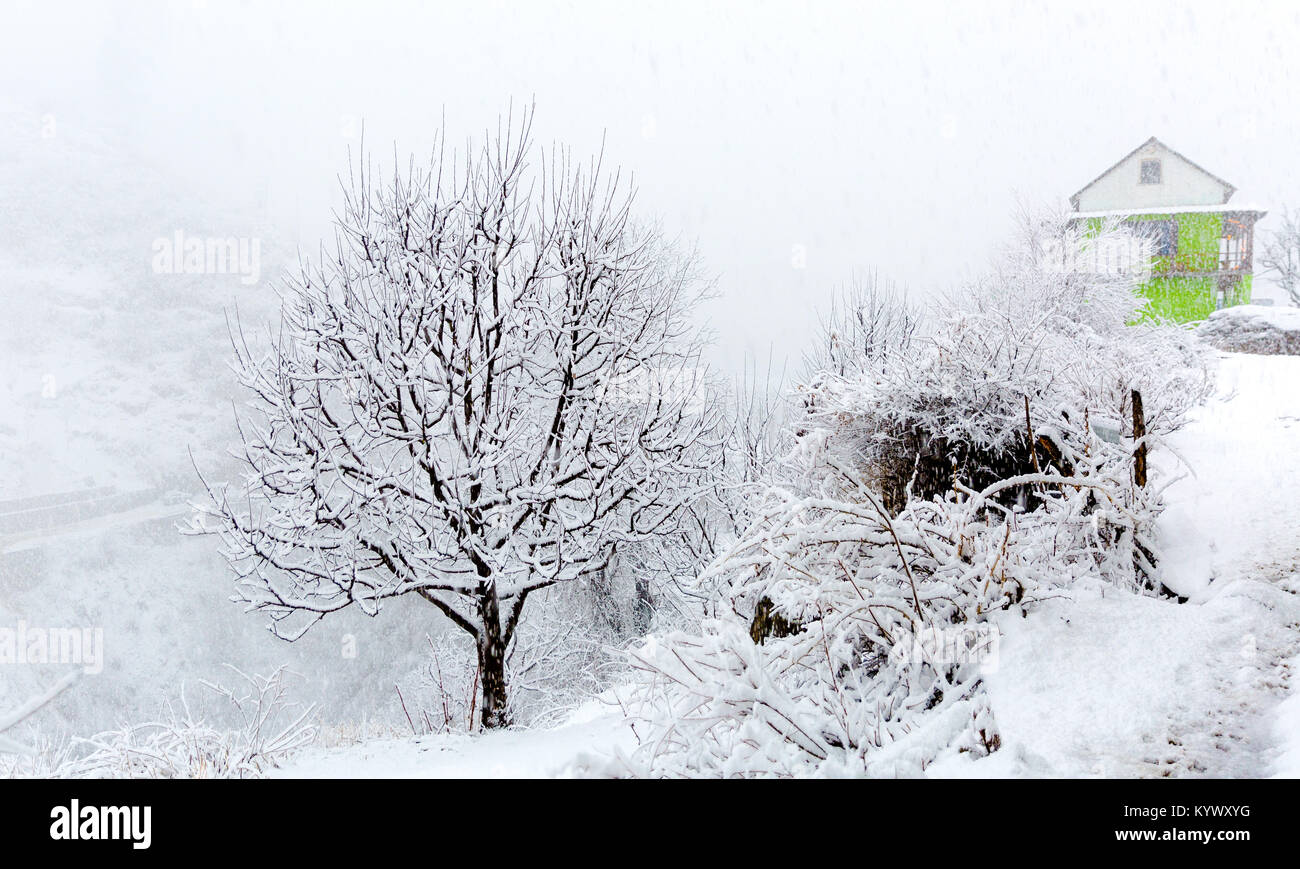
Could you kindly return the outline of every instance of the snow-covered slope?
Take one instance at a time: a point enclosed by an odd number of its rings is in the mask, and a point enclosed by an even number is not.
[[[1006,621],[999,668],[988,679],[992,706],[1002,740],[1002,750],[981,762],[932,770],[933,774],[1077,777],[1218,776],[1259,776],[1269,774],[1278,745],[1273,727],[1276,706],[1285,694],[1297,638],[1293,623],[1300,614],[1300,600],[1273,584],[1243,579],[1204,603],[1182,605],[1118,593],[1081,595],[1077,600],[1051,602],[1022,622]]]
[[[347,747],[307,751],[272,776],[284,778],[349,777],[410,778],[538,778],[572,774],[576,762],[585,757],[606,761],[618,751],[628,752],[635,747],[635,735],[614,706],[595,699],[577,710],[563,726],[551,729],[501,731],[476,736],[457,734],[365,741]]]
[[[90,733],[154,717],[188,685],[187,698],[202,711],[208,693],[193,683],[228,678],[223,663],[265,674],[284,662],[306,677],[302,698],[320,703],[327,720],[401,715],[392,686],[400,679],[411,698],[410,680],[424,662],[423,635],[440,631],[444,620],[429,606],[388,609],[377,622],[353,613],[291,646],[269,636],[263,619],[229,602],[231,578],[213,540],[180,537],[175,528],[177,514],[200,485],[193,464],[218,481],[235,471],[224,453],[237,436],[232,404],[243,401],[228,365],[231,352],[226,313],[238,309],[252,340],[279,309],[272,284],[294,253],[271,234],[262,215],[242,213],[198,195],[192,183],[149,162],[115,135],[67,123],[47,139],[36,115],[0,113],[0,198],[6,218],[0,240],[0,302],[5,307],[0,349],[0,505],[35,496],[108,486],[126,493],[154,489],[161,497],[135,510],[74,524],[72,515],[52,533],[13,533],[0,521],[0,627],[103,629],[106,666],[32,719],[48,735]],[[247,285],[240,274],[179,274],[153,271],[154,243],[179,231],[194,237],[251,237],[260,240],[260,281]],[[0,674],[0,709],[43,690],[64,674],[65,666],[6,667]],[[358,636],[355,658],[339,652],[348,633]]]
[[[1225,354],[1221,360],[1216,397],[1198,410],[1191,425],[1174,435],[1169,446],[1191,466],[1186,476],[1167,490],[1169,507],[1163,518],[1163,546],[1168,585],[1200,602],[1238,578],[1277,581],[1294,574],[1300,554],[1300,357]],[[1167,452],[1156,458],[1170,474],[1177,472],[1174,456]]]
[[[226,363],[231,351],[225,313],[237,307],[252,324],[274,317],[279,301],[268,284],[293,253],[275,242],[260,216],[234,212],[196,196],[187,184],[140,159],[119,141],[86,128],[61,130],[58,136],[41,139],[36,118],[20,114],[0,117],[0,135],[7,144],[0,173],[0,201],[5,202],[6,231],[0,238],[0,294],[6,326],[0,333],[0,363],[7,376],[0,381],[0,501],[92,486],[187,488],[194,483],[189,450],[209,463],[222,454],[235,431],[230,410],[237,391]],[[260,281],[246,284],[238,274],[179,274],[154,270],[154,243],[179,231],[195,237],[257,238]]]
[[[1187,605],[1103,589],[1079,589],[1072,598],[1045,602],[1024,619],[1012,614],[1003,621],[998,663],[986,679],[1003,749],[977,762],[957,756],[929,767],[931,776],[1026,776],[1111,777],[1300,775],[1300,699],[1290,676],[1300,664],[1300,431],[1300,357],[1225,355],[1221,362],[1219,393],[1170,444],[1196,471],[1170,487],[1164,525],[1167,583],[1192,597]],[[590,704],[567,725],[554,730],[369,742],[343,749],[309,750],[281,774],[292,776],[525,776],[567,774],[583,767],[583,758],[607,758],[634,740],[615,705]],[[1178,463],[1168,449],[1156,459],[1171,474]]]
[[[1291,751],[1290,769],[1296,774],[1297,745],[1288,745],[1279,715],[1295,716],[1295,700],[1278,710],[1290,687],[1300,634],[1300,358],[1225,354],[1221,360],[1217,394],[1155,459],[1168,474],[1178,473],[1177,453],[1191,466],[1188,474],[1169,488],[1162,530],[1166,583],[1192,599],[1185,605],[1110,592],[1079,592],[1073,601],[1051,602],[1026,619],[1005,621],[999,668],[989,679],[993,707],[1003,739],[1003,750],[966,770],[951,768],[935,772],[1040,776],[1263,775],[1282,770],[1280,753]]]

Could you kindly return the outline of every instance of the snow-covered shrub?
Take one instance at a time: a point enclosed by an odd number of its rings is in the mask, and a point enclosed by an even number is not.
[[[702,618],[714,616],[721,596],[714,577],[703,569],[737,542],[753,522],[759,505],[755,496],[763,491],[774,465],[790,450],[793,436],[784,424],[787,404],[779,394],[782,375],[775,373],[769,363],[763,375],[751,364],[728,392],[710,491],[683,513],[681,535],[674,539],[677,553],[676,569],[655,586],[653,629],[659,632],[698,627]],[[645,630],[635,636],[642,639]]]
[[[874,273],[867,278],[856,280],[842,292],[821,324],[820,334],[815,344],[805,355],[805,369],[809,372],[823,372],[838,376],[846,376],[861,369],[865,365],[904,351],[909,348],[919,326],[919,313],[900,289],[880,281]]]
[[[1036,226],[1027,244],[1003,257],[989,275],[939,305],[908,337],[811,375],[799,390],[806,413],[795,422],[797,449],[773,471],[747,534],[705,572],[722,591],[723,602],[699,630],[653,638],[632,654],[641,678],[629,704],[642,744],[616,771],[647,775],[913,775],[947,752],[985,753],[996,749],[1000,738],[979,678],[999,619],[1082,583],[1107,583],[1140,592],[1159,589],[1159,556],[1153,530],[1162,480],[1136,481],[1134,454],[1177,426],[1211,383],[1204,352],[1182,331],[1158,325],[1129,326],[1139,308],[1132,278],[1058,269]],[[1139,442],[1121,427],[1134,389],[1143,395],[1147,433]],[[1076,245],[1098,243],[1056,225],[1049,236]],[[883,322],[906,322],[886,311]]]
[[[480,677],[472,655],[472,639],[447,632],[427,639],[429,655],[421,673],[407,691],[396,688],[412,733],[419,734],[471,731],[477,729],[476,714],[478,710],[478,681]]]
[[[1140,307],[1134,275],[1088,273],[1061,266],[1056,250],[1106,246],[1116,226],[1086,235],[1056,220],[1027,224],[1023,243],[1004,252],[990,272],[939,302],[918,326],[916,316],[891,295],[869,292],[855,306],[890,328],[891,339],[878,341],[871,352],[858,353],[857,362],[812,371],[801,388],[810,422],[836,432],[835,448],[868,476],[890,510],[899,511],[910,497],[927,499],[950,491],[955,480],[977,489],[1006,477],[1054,468],[1066,474],[1094,423],[1113,432],[1132,423],[1128,403],[1133,389],[1144,394],[1147,433],[1163,434],[1180,425],[1185,411],[1205,397],[1211,380],[1195,340],[1179,330],[1156,324],[1130,326]],[[1027,493],[1022,489],[1009,494],[1022,499]]]
[[[242,723],[238,728],[227,730],[213,727],[191,713],[183,694],[177,709],[169,705],[163,719],[108,731],[58,747],[48,745],[34,757],[0,766],[0,775],[70,778],[259,778],[315,739],[318,728],[311,723],[316,707],[303,707],[286,699],[288,672],[282,667],[269,676],[249,675],[232,668],[242,682],[234,689],[207,683],[203,684],[229,701]]]
[[[807,773],[844,774],[874,770],[875,751],[913,729],[922,711],[974,722],[979,712],[972,697],[979,680],[979,660],[899,660],[893,653],[905,638],[922,638],[1023,600],[1026,565],[997,557],[1006,541],[1002,531],[947,503],[915,503],[915,510],[893,518],[866,488],[848,474],[824,476],[817,490],[800,495],[774,488],[754,531],[712,569],[726,575],[731,613],[705,622],[699,635],[675,634],[634,651],[634,661],[645,676],[633,717],[645,719],[647,735],[632,770],[652,774],[747,775]],[[759,611],[764,600],[781,616],[783,628],[764,638],[746,615]]]
[[[1218,349],[1231,352],[1271,355],[1300,355],[1300,309],[1289,307],[1271,307],[1256,305],[1247,305],[1227,308],[1214,312],[1197,330],[1198,336]]]

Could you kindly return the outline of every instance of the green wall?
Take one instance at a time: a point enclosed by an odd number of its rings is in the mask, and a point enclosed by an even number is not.
[[[1164,276],[1153,278],[1141,287],[1141,291],[1149,300],[1142,312],[1141,320],[1172,320],[1178,322],[1191,322],[1205,319],[1216,309],[1215,282],[1213,278],[1201,278],[1189,276]]]
[[[1140,214],[1126,219],[1133,222],[1175,219],[1179,228],[1176,256],[1153,257],[1152,276],[1139,290],[1150,300],[1140,316],[1144,320],[1169,320],[1188,322],[1206,319],[1216,308],[1216,278],[1189,274],[1170,274],[1171,271],[1213,271],[1217,269],[1219,257],[1219,241],[1223,231],[1223,215],[1219,213]],[[1252,279],[1248,273],[1235,283],[1226,301],[1227,305],[1249,304],[1251,297]],[[1095,232],[1101,228],[1101,220],[1089,220],[1089,229]]]

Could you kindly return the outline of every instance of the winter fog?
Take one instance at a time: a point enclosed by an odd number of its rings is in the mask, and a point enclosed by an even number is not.
[[[0,776],[230,775],[993,776],[1300,775],[1300,712],[1290,674],[1300,657],[1299,429],[1300,179],[1300,7],[1280,2],[680,2],[9,2],[0,66]],[[935,653],[959,629],[962,651],[994,649],[996,666]],[[431,766],[417,751],[440,739],[456,749]],[[245,726],[263,711],[279,723],[274,738]]]
[[[5,112],[25,113],[31,135],[40,116],[53,114],[64,136],[91,136],[119,161],[114,179],[162,202],[189,195],[234,211],[231,217],[200,215],[217,233],[252,234],[250,227],[273,226],[277,245],[313,248],[338,202],[337,178],[365,128],[368,145],[381,155],[422,153],[443,125],[457,139],[486,129],[509,104],[538,103],[538,140],[562,142],[585,154],[598,150],[636,179],[641,209],[699,248],[725,299],[709,309],[722,360],[738,368],[747,354],[796,358],[834,288],[867,271],[925,293],[983,264],[990,246],[1010,233],[1017,201],[1057,204],[1148,135],[1195,145],[1197,161],[1234,180],[1244,198],[1294,202],[1300,187],[1291,156],[1300,121],[1289,109],[1300,79],[1291,48],[1300,29],[1300,12],[1282,3],[1099,3],[1065,12],[1048,4],[602,3],[141,3],[121,7],[19,1],[8,17],[9,47],[1,60]]]

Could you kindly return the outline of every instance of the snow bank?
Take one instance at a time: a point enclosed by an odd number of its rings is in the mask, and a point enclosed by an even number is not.
[[[1002,750],[981,761],[948,760],[927,770],[930,776],[1063,777],[1260,776],[1268,773],[1268,751],[1276,741],[1270,712],[1285,691],[1284,660],[1294,647],[1294,633],[1286,622],[1300,615],[1300,602],[1270,582],[1246,581],[1233,584],[1204,605],[1184,605],[1110,590],[1046,604],[1025,620],[1006,618],[998,668],[986,677],[993,713],[1002,741]],[[1300,721],[1300,705],[1288,700]],[[1300,749],[1290,759],[1300,767]]]
[[[1216,398],[1197,410],[1190,425],[1168,438],[1170,450],[1158,450],[1152,457],[1169,475],[1179,474],[1177,453],[1191,468],[1166,491],[1168,506],[1159,525],[1166,585],[1197,602],[1207,597],[1211,584],[1260,576],[1274,580],[1287,576],[1300,560],[1300,536],[1295,525],[1300,506],[1300,358],[1250,355],[1225,355],[1220,362]]]
[[[1300,542],[1294,520],[1300,513],[1300,456],[1295,449],[1300,420],[1300,358],[1232,354],[1221,358],[1217,394],[1152,457],[1169,475],[1177,472],[1175,450],[1192,470],[1167,490],[1168,507],[1159,523],[1165,583],[1192,600],[1186,605],[1114,592],[1080,592],[1073,601],[1052,601],[1023,620],[1003,620],[999,667],[986,681],[1004,749],[979,762],[948,761],[927,771],[940,776],[1221,776],[1300,775],[1300,699],[1288,675],[1300,664],[1300,636],[1293,626],[1300,615]]]
[[[1197,334],[1218,349],[1234,352],[1273,355],[1300,355],[1300,307],[1273,307],[1258,305],[1244,305],[1226,308],[1215,312],[1197,329]]]
[[[617,751],[630,752],[635,746],[635,736],[617,706],[594,700],[579,708],[565,724],[553,729],[512,729],[471,735],[463,733],[433,735],[403,739],[372,740],[337,749],[308,749],[292,762],[271,774],[273,778],[541,778],[568,774],[590,758],[609,760]]]
[[[1282,747],[1273,767],[1273,776],[1280,778],[1300,778],[1300,692],[1293,691],[1290,697],[1278,706],[1274,726],[1274,735]],[[1290,662],[1290,668],[1293,673],[1300,670],[1300,656]]]

